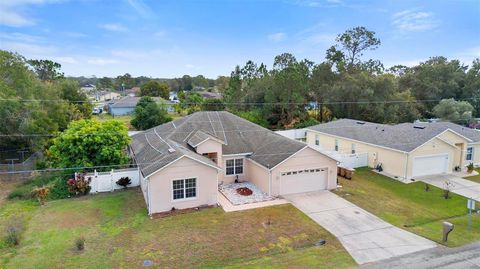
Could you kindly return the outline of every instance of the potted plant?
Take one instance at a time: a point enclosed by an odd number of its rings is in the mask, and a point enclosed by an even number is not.
[[[468,173],[472,173],[474,169],[474,164],[473,163],[469,163],[467,166],[467,171]]]

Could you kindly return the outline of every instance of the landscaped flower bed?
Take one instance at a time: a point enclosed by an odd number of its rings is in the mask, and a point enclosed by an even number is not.
[[[238,194],[245,196],[253,195],[251,194],[253,193],[252,190],[246,187],[240,187],[242,188],[237,188],[236,190]]]

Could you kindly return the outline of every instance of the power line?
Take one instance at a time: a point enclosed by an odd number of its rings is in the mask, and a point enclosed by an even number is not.
[[[222,104],[227,105],[292,105],[309,105],[313,104],[324,105],[351,104],[379,104],[402,103],[422,103],[435,102],[439,102],[443,99],[422,99],[420,100],[385,100],[367,101],[369,100],[361,101],[340,101],[318,102],[313,101],[307,102],[221,102],[208,105],[214,106]],[[16,99],[12,98],[8,99],[3,99],[3,97],[0,101],[7,101],[30,102],[58,102],[81,103],[91,103],[91,101],[79,100],[74,100],[72,101],[60,99]],[[182,105],[202,105],[202,103],[181,102],[175,104]],[[478,98],[473,97],[469,98],[456,99],[460,101],[474,100]]]

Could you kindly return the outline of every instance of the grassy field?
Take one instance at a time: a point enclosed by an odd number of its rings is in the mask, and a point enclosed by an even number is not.
[[[112,115],[105,113],[98,115],[92,115],[92,118],[99,120],[101,122],[114,119],[123,123],[127,126],[130,131],[134,131],[135,129],[130,123],[132,117],[131,115],[117,116],[113,117]]]
[[[130,190],[109,194],[104,194],[73,199],[52,201],[43,206],[39,206],[34,201],[9,201],[0,207],[0,233],[3,239],[5,228],[9,223],[17,223],[23,230],[19,247],[9,247],[0,241],[0,268],[141,268],[144,260],[149,259],[153,261],[153,268],[217,268],[221,267],[240,268],[350,268],[356,266],[354,261],[335,238],[291,205],[283,205],[238,212],[226,213],[220,208],[203,209],[197,212],[151,220],[147,217],[143,198],[139,190]],[[77,251],[74,246],[74,241],[81,236],[85,238],[85,250]],[[320,239],[327,239],[327,245],[318,247],[313,245]],[[266,225],[268,218],[272,223]]]
[[[465,179],[470,180],[475,182],[480,183],[480,168],[476,168],[478,169],[474,169],[478,172],[479,172],[479,175],[467,177],[465,177]]]
[[[431,186],[429,191],[425,192],[425,183],[417,182],[409,184],[405,184],[375,173],[365,168],[356,170],[353,180],[339,179],[339,183],[343,185],[342,189],[336,192],[341,196],[392,224],[447,246],[460,246],[480,239],[480,214],[473,214],[473,228],[468,228],[467,202],[466,198],[452,193],[451,198],[447,200],[443,198],[441,189]],[[446,244],[442,242],[442,221],[447,221],[452,223],[456,226],[449,236],[449,240]]]

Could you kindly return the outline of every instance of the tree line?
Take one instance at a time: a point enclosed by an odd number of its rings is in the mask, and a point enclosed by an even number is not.
[[[316,64],[308,59],[300,60],[288,52],[275,57],[272,68],[268,68],[265,64],[248,61],[243,67],[237,66],[231,73],[227,86],[222,93],[228,110],[244,114],[252,113],[257,119],[260,114],[262,121],[267,121],[271,127],[283,128],[328,121],[334,118],[348,118],[385,123],[410,122],[417,119],[430,118],[449,113],[453,114],[452,119],[465,120],[473,109],[473,115],[480,115],[480,60],[476,58],[470,66],[464,65],[458,60],[450,60],[445,57],[433,57],[412,67],[398,65],[387,69],[378,59],[364,59],[363,54],[369,50],[374,50],[380,46],[381,42],[374,32],[362,27],[354,27],[337,36],[336,41],[326,52],[325,62]],[[465,100],[445,109],[451,102],[443,102],[443,109],[433,110],[441,99]]]

